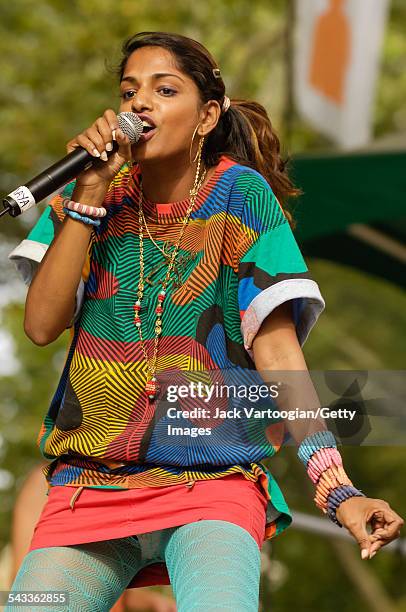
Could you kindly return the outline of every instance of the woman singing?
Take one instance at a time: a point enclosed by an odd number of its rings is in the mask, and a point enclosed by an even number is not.
[[[95,157],[95,163],[55,196],[28,237],[12,254],[29,284],[24,325],[28,337],[37,345],[47,345],[71,327],[72,339],[61,378],[37,439],[40,450],[49,463],[44,470],[49,487],[47,501],[11,591],[61,591],[69,594],[69,610],[108,611],[126,588],[171,583],[179,612],[233,609],[242,612],[258,611],[261,545],[290,525],[291,516],[278,484],[260,460],[276,453],[288,434],[298,445],[298,454],[315,486],[316,506],[354,535],[365,559],[398,535],[403,521],[384,501],[367,498],[345,475],[335,438],[322,421],[286,421],[270,418],[260,436],[256,419],[240,419],[233,398],[201,396],[180,394],[179,383],[225,381],[230,374],[242,384],[258,372],[302,372],[301,393],[308,407],[317,408],[317,396],[311,384],[301,348],[325,305],[317,284],[311,278],[292,232],[292,219],[284,202],[295,193],[279,155],[279,143],[264,108],[256,102],[228,99],[220,70],[208,51],[198,42],[179,35],[158,32],[137,34],[125,43],[119,71],[121,110],[136,113],[143,122],[145,131],[134,146],[119,128],[116,112],[110,109],[68,144],[68,151],[81,146]],[[178,390],[176,402],[164,392]],[[116,139],[119,151],[111,153]]]

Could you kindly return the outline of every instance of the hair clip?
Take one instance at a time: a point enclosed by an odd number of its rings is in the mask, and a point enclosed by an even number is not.
[[[213,76],[216,78],[221,78],[220,68],[219,70],[219,68],[215,68],[211,71],[213,72]]]

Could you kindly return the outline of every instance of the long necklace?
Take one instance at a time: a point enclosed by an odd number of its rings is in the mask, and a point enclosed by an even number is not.
[[[163,248],[160,247],[156,242],[152,236],[146,222],[144,215],[143,216],[143,223],[150,239],[158,250],[162,253],[165,259],[165,260],[169,261],[171,256],[170,252],[166,251],[165,246],[167,244],[165,241]]]
[[[155,246],[164,256],[165,260],[169,261],[171,257],[172,253],[166,250],[165,246],[168,244],[165,241],[163,248],[158,245],[152,236],[149,229],[144,215],[143,210],[141,210],[142,217],[144,226],[147,232],[150,239]],[[203,183],[207,173],[206,168],[203,172],[196,187],[196,178],[198,177],[199,167],[196,174],[194,188],[189,192],[191,196],[193,189],[196,191],[196,196]],[[141,188],[141,181],[140,186]]]
[[[202,175],[199,180],[200,166],[201,158],[199,157],[196,174],[193,188],[190,191],[190,202],[185,216],[183,220],[179,236],[172,253],[168,254],[164,251],[163,253],[168,262],[168,266],[164,280],[162,282],[162,288],[157,297],[157,303],[155,309],[156,317],[155,326],[154,349],[151,364],[146,351],[145,343],[142,335],[141,316],[141,310],[144,287],[144,256],[143,229],[146,225],[142,205],[143,196],[142,183],[140,179],[138,204],[139,218],[140,262],[140,275],[138,284],[137,299],[134,305],[134,322],[139,332],[140,342],[146,363],[148,372],[148,378],[145,386],[145,390],[150,400],[154,399],[159,391],[157,381],[155,376],[158,351],[158,344],[162,331],[162,317],[164,308],[163,304],[166,296],[166,290],[180,245],[186,226],[188,222],[200,188],[206,175],[206,170],[203,171]],[[162,251],[158,245],[153,241],[156,246]]]
[[[145,282],[152,286],[162,282],[162,280],[154,281],[152,278],[155,274],[167,266],[171,259],[173,251],[165,250],[168,243],[165,241],[162,249],[155,241],[148,227],[142,208],[141,207],[142,223],[146,230],[150,239],[157,249],[161,252],[165,260],[157,264],[144,279]],[[188,261],[196,257],[197,253],[194,252],[187,255],[175,256],[172,268],[173,275],[169,279],[173,281],[174,286],[178,288],[182,285],[182,276],[184,268]],[[206,170],[204,170],[194,190],[198,193],[206,177]],[[196,174],[195,181],[195,186],[196,184],[196,178],[199,174]]]

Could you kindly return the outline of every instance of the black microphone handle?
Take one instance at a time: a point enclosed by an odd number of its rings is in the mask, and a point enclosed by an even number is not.
[[[86,149],[79,147],[73,151],[28,182],[24,185],[19,187],[3,199],[3,205],[12,217],[16,217],[44,199],[55,191],[68,183],[83,171],[89,169],[98,158],[88,153]],[[107,151],[107,155],[109,156],[118,150],[119,146],[117,142],[113,141],[113,147],[112,151]]]

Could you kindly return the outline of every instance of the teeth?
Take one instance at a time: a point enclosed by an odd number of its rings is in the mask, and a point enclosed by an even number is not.
[[[146,121],[144,120],[142,121],[143,127],[150,127],[152,128],[155,127]]]

